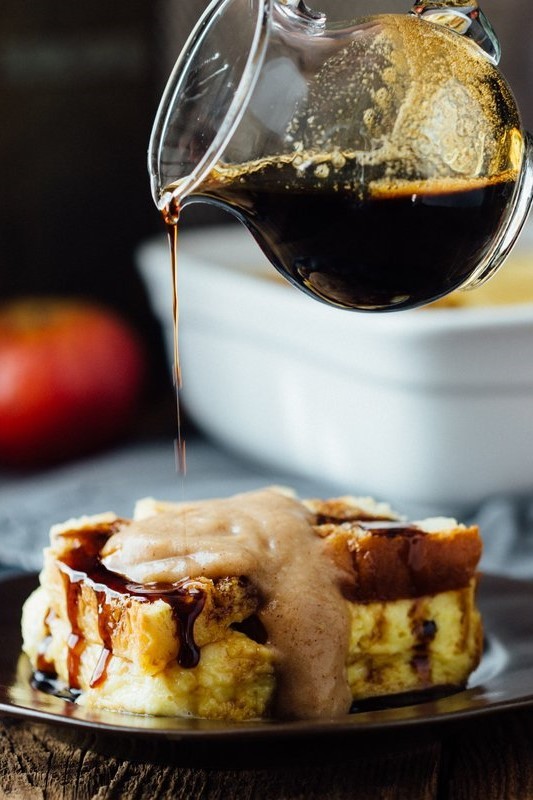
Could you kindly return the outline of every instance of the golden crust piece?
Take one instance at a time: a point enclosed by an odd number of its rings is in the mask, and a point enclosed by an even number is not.
[[[422,527],[378,527],[368,530],[355,523],[344,523],[340,526],[329,524],[318,526],[317,532],[327,540],[329,551],[339,560],[348,558],[351,571],[351,580],[345,587],[346,596],[351,600],[364,603],[380,600],[396,600],[400,598],[414,598],[428,594],[434,594],[467,585],[475,573],[481,554],[481,542],[477,527],[457,526],[450,530],[440,532],[426,533]]]
[[[98,592],[98,584],[86,578],[76,584],[78,591],[76,599],[76,626],[81,636],[89,642],[108,646],[116,655],[127,659],[149,674],[154,674],[177,659],[181,643],[181,631],[174,618],[171,607],[161,598],[148,603],[141,598],[109,592]],[[190,582],[189,588],[195,588],[202,593],[203,607],[194,624],[194,637],[196,645],[200,648],[223,637],[230,626],[242,622],[256,610],[258,604],[257,591],[243,578],[229,577],[215,581],[205,578]],[[68,596],[73,587],[72,579],[76,574],[60,562],[48,550],[40,582],[46,587],[48,608],[52,614],[72,626],[72,610],[68,610]],[[106,616],[106,630],[102,630],[101,619],[104,612]]]
[[[203,578],[183,582],[183,601],[197,603],[192,618],[188,609],[183,617],[165,598],[137,594],[134,587],[112,573],[102,574],[98,556],[110,534],[129,523],[110,514],[73,520],[51,529],[51,547],[46,551],[40,589],[27,602],[23,619],[24,648],[35,668],[53,670],[72,687],[73,661],[77,680],[85,705],[137,713],[190,715],[213,718],[241,719],[268,716],[276,689],[275,657],[256,617],[262,599],[245,575],[214,580]],[[326,553],[344,569],[343,589],[350,621],[350,637],[345,670],[354,700],[413,691],[444,684],[461,686],[480,660],[482,635],[481,620],[475,605],[476,567],[482,550],[477,528],[458,525],[454,520],[438,519],[406,524],[385,504],[377,504],[369,498],[344,497],[326,501],[311,500],[304,503],[314,515],[315,531],[327,543]],[[175,505],[147,499],[136,506],[138,518],[174,509]],[[93,573],[80,570],[79,553],[86,567],[88,552],[95,565]],[[181,659],[187,647],[199,657],[195,663]]]
[[[365,603],[381,600],[396,600],[400,598],[413,598],[467,586],[475,574],[482,553],[482,544],[477,526],[466,527],[449,518],[432,518],[416,522],[404,522],[386,503],[377,503],[370,498],[357,498],[348,496],[329,500],[309,500],[303,502],[316,516],[315,531],[327,541],[330,554],[348,570],[352,578],[345,588],[346,595],[353,601]]]

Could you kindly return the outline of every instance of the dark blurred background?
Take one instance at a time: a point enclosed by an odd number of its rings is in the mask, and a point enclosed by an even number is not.
[[[188,33],[207,4],[204,0],[119,0],[79,4],[48,0],[2,0],[0,35],[0,88],[3,110],[0,138],[2,197],[0,208],[0,300],[25,293],[89,295],[118,309],[141,331],[152,353],[152,393],[165,392],[168,384],[159,331],[134,266],[134,251],[140,242],[163,228],[151,199],[146,168],[146,151],[152,120],[168,73]],[[504,52],[502,67],[518,98],[526,126],[533,129],[533,58],[531,0],[486,0],[483,7],[499,34]],[[408,5],[400,0],[317,0],[317,5],[336,20],[377,11],[405,11]],[[186,226],[222,219],[219,211],[194,205],[186,214]]]

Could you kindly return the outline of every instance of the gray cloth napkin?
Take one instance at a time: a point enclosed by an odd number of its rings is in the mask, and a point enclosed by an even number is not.
[[[229,454],[202,440],[195,440],[188,445],[186,479],[177,474],[172,442],[131,447],[32,476],[17,477],[0,474],[0,562],[4,565],[39,570],[42,560],[42,548],[47,545],[50,525],[73,517],[110,511],[126,517],[131,515],[135,501],[140,497],[151,496],[175,501],[223,496],[274,484],[291,486],[302,496],[332,496],[346,491],[346,487],[336,487],[256,465]],[[533,578],[533,498],[493,497],[466,515],[460,510],[446,509],[446,513],[457,516],[464,522],[475,522],[480,525],[484,543],[483,570],[522,578]],[[400,506],[399,510],[414,519],[439,513],[443,510]]]
[[[39,569],[42,561],[42,548],[47,545],[50,526],[70,518],[110,511],[126,517],[131,516],[135,501],[141,497],[152,496],[160,499],[180,501],[230,495],[274,484],[292,486],[301,496],[319,496],[324,487],[310,481],[260,467],[230,455],[203,441],[195,441],[187,445],[187,474],[185,479],[177,473],[173,445],[170,441],[165,443],[131,447],[95,458],[68,465],[34,476],[14,477],[0,474],[0,560],[4,565],[17,566],[27,569]]]

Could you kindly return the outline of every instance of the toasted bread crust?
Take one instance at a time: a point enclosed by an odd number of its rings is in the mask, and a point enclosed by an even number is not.
[[[183,667],[178,660],[184,633],[165,598],[147,599],[129,591],[127,582],[115,592],[77,569],[80,551],[97,560],[109,536],[130,523],[110,514],[66,523],[51,530],[51,547],[46,550],[38,601],[30,599],[23,623],[24,648],[36,669],[43,659],[43,641],[48,641],[44,658],[66,683],[69,679],[69,652],[73,631],[79,641],[79,686],[87,706],[154,714],[179,713],[217,718],[242,719],[268,715],[276,688],[275,659],[264,631],[257,634],[256,617],[263,599],[246,576],[228,576],[215,580],[203,577],[188,582],[185,591],[203,596],[194,620],[194,639],[201,657],[194,669]],[[482,621],[475,605],[476,569],[482,551],[478,528],[459,525],[453,520],[402,521],[386,504],[377,504],[367,498],[342,498],[304,501],[314,515],[314,532],[326,542],[325,555],[342,567],[344,595],[350,619],[350,638],[346,666],[348,682],[354,700],[418,690],[441,684],[463,685],[481,657]],[[141,506],[142,513],[158,513],[159,507],[167,511],[173,504],[151,501]],[[103,683],[94,680],[104,655],[108,677]],[[128,698],[129,679],[145,688]],[[75,620],[70,595],[75,588]],[[229,653],[236,662],[224,664]]]
[[[108,622],[106,627],[109,638],[108,644],[116,655],[137,664],[149,674],[154,674],[170,662],[176,660],[182,642],[180,632],[169,606],[162,600],[146,602],[132,596],[106,593],[104,598],[97,585],[85,578],[79,582],[79,592],[76,605],[76,624],[82,636],[89,642],[105,645],[99,620],[104,602]],[[202,610],[195,622],[194,634],[196,643],[200,648],[221,638],[232,624],[241,623],[256,611],[259,601],[256,589],[244,578],[228,577],[214,581],[206,578],[195,581],[193,585],[202,591],[205,599]],[[49,550],[45,557],[45,563],[41,577],[41,584],[46,587],[49,609],[55,615],[66,623],[71,623],[67,590],[73,574]]]
[[[429,533],[408,527],[366,531],[354,523],[339,525],[330,524],[319,526],[318,533],[328,541],[328,550],[334,558],[350,570],[351,578],[344,586],[345,595],[352,601],[366,603],[381,600],[396,600],[431,595],[467,586],[474,576],[481,556],[482,544],[477,527],[459,527],[445,533]]]

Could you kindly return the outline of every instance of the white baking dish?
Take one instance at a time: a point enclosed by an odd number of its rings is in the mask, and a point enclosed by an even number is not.
[[[406,502],[455,508],[473,504],[494,493],[519,492],[533,488],[533,303],[471,308],[422,310],[374,315],[331,309],[279,281],[247,231],[239,226],[187,232],[185,224],[180,237],[179,270],[180,296],[180,346],[183,370],[183,401],[190,415],[205,432],[228,447],[269,464],[338,484],[340,490],[366,493],[401,504]],[[164,326],[170,358],[172,353],[171,283],[167,244],[163,237],[142,247],[137,258],[155,309]],[[520,248],[529,248],[527,233]]]

